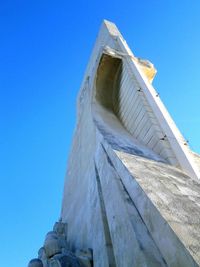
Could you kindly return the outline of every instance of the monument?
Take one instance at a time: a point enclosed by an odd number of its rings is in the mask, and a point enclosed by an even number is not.
[[[109,21],[104,21],[99,32],[81,87],[77,103],[77,122],[67,169],[60,221],[55,224],[53,230],[47,234],[43,247],[39,250],[38,257],[29,263],[29,267],[43,266],[48,267],[80,266],[111,267],[156,267],[160,266],[181,267],[200,267],[200,156],[192,152],[161,101],[159,96],[151,84],[156,72],[155,68],[149,61],[140,59],[135,57],[115,25]]]

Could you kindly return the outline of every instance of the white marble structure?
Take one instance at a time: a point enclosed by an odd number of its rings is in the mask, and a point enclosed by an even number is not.
[[[136,58],[131,51],[115,25],[105,20],[102,25],[91,56],[83,81],[78,99],[78,118],[66,176],[61,215],[61,224],[67,225],[66,242],[66,247],[73,252],[78,249],[91,252],[89,259],[83,262],[84,266],[106,267],[110,266],[129,267],[156,267],[160,266],[181,267],[200,266],[200,157],[191,151],[163,104],[151,83],[156,71],[150,62]],[[47,266],[51,266],[49,262],[50,258],[46,262]],[[54,266],[69,266],[60,264]]]

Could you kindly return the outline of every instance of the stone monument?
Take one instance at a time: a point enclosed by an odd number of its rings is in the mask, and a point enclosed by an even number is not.
[[[149,61],[140,59],[135,57],[115,25],[109,21],[104,21],[99,32],[81,87],[77,103],[78,114],[77,123],[68,164],[64,190],[62,208],[60,221],[55,224],[53,231],[47,234],[44,245],[39,251],[38,259],[34,259],[29,263],[29,267],[41,266],[62,267],[66,266],[125,267],[167,267],[196,267],[200,265],[200,156],[192,152],[164,106],[158,94],[151,84],[156,72],[155,68]]]

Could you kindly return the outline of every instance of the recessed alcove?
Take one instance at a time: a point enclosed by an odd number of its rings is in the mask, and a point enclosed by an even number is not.
[[[149,105],[147,100],[142,92],[140,87],[133,74],[131,75],[125,62],[122,58],[117,57],[106,54],[103,53],[98,66],[96,76],[95,92],[94,94],[96,103],[100,106],[101,112],[101,118],[110,130],[120,133],[121,139],[126,138],[128,135],[132,137],[133,142],[142,145],[150,150],[167,162],[173,165],[177,165],[177,161],[170,146],[168,141],[163,139],[164,134],[161,129],[157,120]]]

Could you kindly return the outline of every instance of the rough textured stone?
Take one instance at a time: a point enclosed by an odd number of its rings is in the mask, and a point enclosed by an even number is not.
[[[39,259],[33,259],[29,262],[28,267],[43,267],[43,264],[41,260]]]
[[[54,256],[50,261],[49,263],[49,267],[84,267],[79,261],[76,256],[69,252],[63,255],[62,254]]]
[[[75,255],[83,266],[88,267],[92,267],[92,250],[90,249],[86,250],[88,251],[76,250]]]
[[[53,228],[53,232],[54,231],[59,235],[63,235],[67,236],[67,224],[65,223],[60,222],[56,222]]]
[[[51,231],[53,232],[49,232],[46,236],[46,238],[44,244],[44,248],[47,258],[49,258],[55,255],[56,254],[58,254],[62,252],[62,243],[57,234],[55,231]]]

